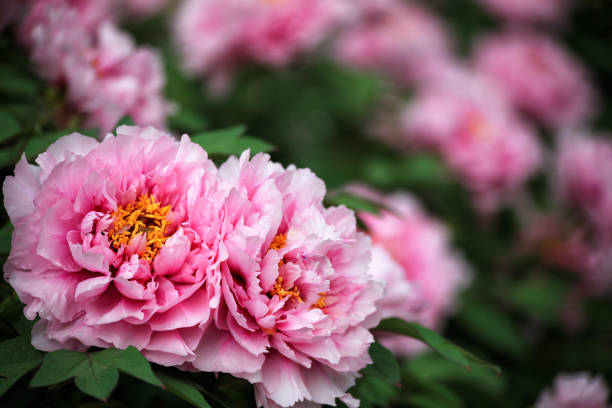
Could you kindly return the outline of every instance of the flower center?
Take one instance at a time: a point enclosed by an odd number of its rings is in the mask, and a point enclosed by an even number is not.
[[[146,238],[145,248],[139,252],[140,257],[150,262],[154,259],[165,243],[168,238],[167,233],[168,225],[167,216],[171,209],[170,205],[162,207],[160,202],[155,199],[155,197],[143,194],[139,197],[137,201],[129,204],[126,208],[119,206],[116,211],[112,213],[114,221],[109,232],[109,238],[111,245],[115,250],[119,250],[121,246],[128,245],[132,239],[140,235],[145,234]]]
[[[274,250],[278,250],[282,248],[286,245],[286,234],[277,234],[273,239],[269,246],[268,251],[273,249]]]
[[[326,292],[323,292],[319,293],[319,299],[310,307],[312,308],[316,308],[323,309],[326,305],[325,300]]]
[[[272,296],[277,295],[282,299],[288,296],[294,300],[296,300],[301,303],[303,301],[301,298],[299,289],[295,286],[289,290],[284,289],[282,285],[283,279],[281,276],[278,276],[275,283],[273,288],[267,293]]]

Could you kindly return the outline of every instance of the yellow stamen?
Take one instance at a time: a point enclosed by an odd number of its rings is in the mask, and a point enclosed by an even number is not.
[[[320,297],[312,306],[312,308],[317,308],[322,309],[326,306],[325,301],[326,292],[323,292],[319,293]]]
[[[286,245],[286,234],[277,234],[273,239],[269,246],[268,250],[278,250],[282,248]]]
[[[134,238],[145,233],[147,241],[145,249],[139,255],[144,259],[151,262],[162,248],[168,238],[167,234],[168,222],[166,218],[171,210],[171,205],[161,207],[161,203],[151,196],[142,194],[137,201],[129,204],[125,209],[120,206],[117,209],[111,216],[114,220],[108,235],[111,245],[115,250],[119,250],[121,246],[126,245]]]
[[[282,285],[283,279],[280,275],[276,280],[276,281],[272,290],[267,293],[271,296],[278,295],[282,299],[288,296],[299,302],[303,302],[300,295],[299,289],[295,286],[289,290],[284,289]]]

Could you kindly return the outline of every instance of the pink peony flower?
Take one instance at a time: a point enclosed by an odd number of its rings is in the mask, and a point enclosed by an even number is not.
[[[474,193],[477,207],[484,212],[490,212],[517,190],[534,172],[540,164],[540,147],[532,129],[515,117],[495,90],[478,77],[465,72],[451,72],[424,87],[401,114],[401,134],[405,143],[437,151],[450,168],[458,174],[462,182]]]
[[[558,192],[561,199],[581,210],[588,218],[591,223],[601,234],[612,238],[612,144],[605,137],[599,137],[580,130],[574,131],[568,130],[561,134],[561,141],[556,162],[556,179]]]
[[[358,186],[347,189],[352,193],[382,205],[380,214],[361,212],[357,215],[365,225],[374,245],[371,267],[371,272],[375,278],[386,283],[386,296],[378,305],[383,318],[398,317],[408,321],[414,321],[433,329],[440,329],[446,316],[453,312],[459,292],[469,283],[470,275],[465,262],[451,247],[448,232],[443,225],[426,215],[414,199],[409,195],[400,193],[384,196],[367,188]],[[426,348],[424,344],[402,336],[385,334],[380,339],[381,343],[399,355],[409,355],[422,351]]]
[[[218,247],[221,224],[218,216],[224,195],[217,187],[216,168],[204,151],[185,136],[178,142],[156,129],[121,126],[116,137],[110,134],[101,142],[76,133],[62,137],[36,159],[37,165],[29,165],[23,157],[15,168],[15,176],[6,178],[3,188],[5,206],[14,228],[11,253],[4,267],[5,277],[26,305],[24,312],[28,319],[41,318],[34,326],[32,341],[35,347],[47,351],[65,348],[83,350],[90,346],[123,348],[132,345],[141,350],[148,359],[164,365],[177,365],[196,358],[191,346],[209,320],[211,305],[206,283],[208,275],[219,270],[219,263],[228,256]]]
[[[557,127],[578,124],[590,117],[595,109],[594,92],[590,84],[584,67],[551,39],[535,33],[519,32],[512,32],[483,38],[477,47],[475,55],[476,68],[495,82],[514,105],[547,124]]]
[[[254,384],[258,406],[268,407],[309,406],[314,403],[333,405],[336,397],[353,407],[359,404],[345,392],[353,384],[359,370],[369,363],[368,347],[374,341],[369,331],[378,321],[375,302],[382,297],[383,290],[368,273],[370,258],[370,240],[357,230],[353,212],[344,207],[323,208],[322,202],[325,192],[324,183],[307,169],[285,168],[269,161],[268,155],[257,155],[250,162],[248,150],[239,159],[232,157],[219,169],[219,178],[232,187],[220,213],[221,238],[227,259],[221,263],[220,273],[209,276],[206,286],[213,305],[212,320],[193,349],[196,358],[183,368],[224,372],[247,379]]]
[[[555,379],[553,389],[544,391],[537,400],[535,408],[606,408],[610,407],[607,403],[609,391],[604,381],[601,376],[591,377],[588,373],[583,372],[572,374],[559,374]]]
[[[128,115],[139,125],[164,126],[166,116],[171,110],[171,106],[163,99],[164,75],[160,58],[155,51],[145,48],[136,48],[131,39],[108,21],[99,24],[94,31],[81,24],[82,16],[77,8],[55,7],[41,2],[37,4],[22,25],[21,34],[22,42],[30,47],[31,57],[37,66],[42,77],[54,83],[65,87],[67,100],[70,106],[85,115],[85,126],[99,127],[101,135],[111,130],[122,117]]]
[[[218,171],[202,149],[184,136],[179,143],[153,128],[124,127],[118,128],[116,137],[109,134],[101,143],[78,134],[64,136],[36,159],[37,167],[22,159],[4,185],[5,206],[15,228],[10,256],[4,268],[6,277],[24,303],[28,319],[40,318],[33,330],[33,345],[43,350],[69,349],[84,350],[90,346],[123,348],[134,344],[150,361],[186,369],[228,373],[254,383],[258,406],[271,407],[335,403],[336,397],[353,407],[359,403],[345,392],[354,382],[359,370],[369,363],[368,347],[374,340],[369,331],[379,320],[375,302],[383,297],[383,287],[369,275],[370,239],[357,231],[353,212],[343,207],[323,208],[324,183],[308,170],[271,163],[267,155],[258,155],[249,161],[249,152],[227,161]]]
[[[542,21],[543,22],[557,22],[562,19],[572,0],[478,0],[487,10],[496,15],[505,19],[526,22]]]
[[[402,84],[410,85],[430,75],[437,65],[444,64],[450,57],[450,41],[442,23],[424,7],[416,3],[399,0],[378,0],[376,1],[361,1],[357,3],[358,17],[342,31],[336,43],[335,52],[338,59],[346,64],[360,68],[377,71],[386,75]]]
[[[187,0],[179,8],[173,27],[174,37],[182,57],[184,68],[192,74],[211,76],[212,87],[221,90],[227,87],[234,70],[244,61],[253,61],[276,68],[285,66],[298,55],[312,50],[325,38],[340,20],[346,11],[342,0]]]

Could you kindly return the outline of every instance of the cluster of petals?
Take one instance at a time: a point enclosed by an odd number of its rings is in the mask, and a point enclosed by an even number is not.
[[[450,40],[441,22],[423,6],[415,2],[398,0],[356,1],[357,14],[339,35],[335,45],[335,54],[338,59],[349,66],[376,71],[385,75],[401,84],[410,85],[430,75],[435,67],[450,58]]]
[[[540,164],[540,147],[534,132],[529,126],[514,115],[501,95],[483,79],[467,71],[451,69],[448,73],[441,74],[438,79],[423,87],[401,113],[400,136],[405,143],[438,152],[449,167],[457,173],[461,180],[475,195],[475,203],[484,212],[493,211],[510,194],[517,191],[524,182],[533,174]]]
[[[600,375],[592,377],[589,373],[583,372],[571,374],[560,374],[555,378],[553,388],[542,393],[535,404],[535,408],[609,408],[612,406],[607,404],[609,393],[608,387]]]
[[[502,18],[513,21],[524,22],[549,22],[553,23],[558,22],[563,18],[572,0],[478,0],[480,4],[492,13]]]
[[[20,40],[29,49],[31,58],[43,78],[65,89],[66,99],[71,108],[83,114],[85,118],[85,126],[99,128],[101,135],[112,129],[123,116],[130,116],[138,125],[164,126],[166,116],[172,108],[162,97],[165,80],[161,60],[158,54],[150,48],[136,47],[130,37],[118,29],[107,17],[107,9],[102,6],[96,7],[97,2],[70,2],[57,0],[35,2],[20,26]]]
[[[378,305],[382,318],[396,317],[409,321],[414,321],[433,329],[440,329],[446,317],[454,311],[459,293],[469,284],[471,275],[465,261],[451,246],[449,234],[444,225],[427,215],[414,198],[406,193],[382,194],[363,186],[350,186],[348,192],[381,205],[380,213],[359,212],[358,217],[364,224],[373,244],[371,272],[376,279],[385,283],[386,287],[385,297]],[[379,341],[398,355],[410,355],[424,350],[424,344],[403,336],[381,333]]]
[[[520,31],[512,31],[505,33],[486,37],[478,44],[475,54],[475,68],[493,81],[504,94],[516,107],[544,123],[557,128],[578,124],[590,117],[595,109],[594,93],[583,66],[549,37],[532,32]]]
[[[337,25],[348,11],[344,0],[185,0],[179,8],[173,26],[174,37],[185,69],[192,74],[209,76],[211,88],[221,90],[226,88],[234,72],[239,64],[249,61],[276,68],[285,66],[300,54],[313,50]]]
[[[232,157],[217,169],[205,152],[185,135],[178,141],[155,129],[123,126],[100,142],[75,133],[61,138],[29,165],[23,157],[3,187],[5,206],[15,228],[10,256],[4,268],[6,278],[26,305],[25,314],[29,319],[40,318],[33,328],[33,345],[43,350],[136,346],[152,362],[184,369],[228,373],[253,382],[259,407],[334,405],[336,397],[353,407],[359,403],[345,392],[354,382],[359,370],[369,363],[368,347],[374,341],[369,329],[379,322],[375,304],[383,295],[383,287],[369,275],[371,239],[357,231],[354,213],[344,207],[324,208],[322,202],[326,190],[323,182],[307,169],[284,168],[261,153],[249,160],[248,150],[239,158]]]

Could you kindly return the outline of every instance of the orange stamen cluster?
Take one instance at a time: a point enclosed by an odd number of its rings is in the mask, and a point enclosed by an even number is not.
[[[282,286],[283,278],[280,276],[278,276],[275,283],[273,288],[268,293],[269,297],[270,296],[278,295],[282,299],[288,296],[295,300],[299,302],[303,301],[300,295],[299,289],[295,286],[289,290],[287,290]],[[269,246],[268,250],[278,250],[282,248],[286,245],[286,234],[277,234],[273,239]],[[278,265],[279,269],[285,263],[281,260]]]
[[[277,234],[273,239],[269,246],[268,251],[273,249],[274,250],[278,250],[282,248],[286,245],[286,234]]]
[[[320,297],[312,306],[312,308],[317,308],[322,309],[326,306],[325,302],[325,298],[326,292],[321,292],[323,293],[319,293]]]
[[[166,218],[171,209],[170,205],[162,207],[160,202],[153,197],[148,195],[141,195],[136,202],[130,203],[126,208],[118,207],[116,211],[111,214],[114,220],[108,235],[112,248],[119,250],[121,246],[126,245],[135,237],[142,234],[146,234],[146,248],[139,254],[141,258],[151,262],[162,248],[168,238],[167,234],[168,222]]]
[[[281,276],[278,276],[272,290],[268,292],[271,296],[278,295],[282,299],[288,296],[297,301],[301,303],[302,301],[300,294],[299,289],[295,286],[289,290],[284,289],[282,285],[283,279]]]

